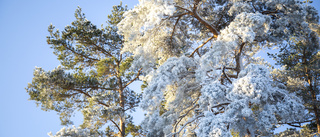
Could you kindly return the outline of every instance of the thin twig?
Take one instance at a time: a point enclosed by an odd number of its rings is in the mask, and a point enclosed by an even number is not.
[[[180,119],[175,125],[174,131],[176,131],[177,125],[181,122],[184,117],[188,115],[189,112],[199,106],[199,104],[197,104],[195,105],[184,114],[185,115],[179,116]]]
[[[222,69],[223,74],[232,85],[232,82],[228,76],[225,72],[225,67],[223,67],[223,71]]]
[[[217,38],[218,36],[218,32],[214,27],[201,17],[199,16],[196,10],[192,11],[183,7],[176,5],[174,6],[181,9],[182,9],[188,12],[188,14],[196,18],[199,22],[207,27],[210,31],[211,32],[214,34],[214,38]],[[195,9],[197,8],[195,7],[194,7]]]
[[[193,122],[199,118],[202,117],[204,117],[204,114],[199,114],[201,115],[196,116],[194,119],[190,120],[182,126],[182,127],[178,132],[172,133],[172,136],[178,134],[189,124]],[[171,135],[170,133],[169,136]]]
[[[79,91],[77,92],[81,93],[90,98],[92,98],[92,96],[85,92],[79,89],[71,89],[69,90]],[[97,103],[106,107],[110,107],[110,106],[102,102],[98,101],[96,101]]]
[[[197,51],[198,50],[211,40],[216,37],[214,36],[213,36],[209,38],[203,43],[194,50],[189,56],[189,57],[193,57],[193,56]]]
[[[171,45],[173,41],[173,37],[175,30],[175,29],[180,19],[183,15],[187,15],[187,13],[184,13],[179,15],[177,20],[176,21],[171,34],[170,41],[171,39]]]
[[[213,108],[219,107],[225,105],[229,105],[231,103],[227,102],[224,102],[226,103],[221,103],[212,107]]]
[[[81,54],[76,52],[76,51],[67,46],[67,44],[62,44],[63,48],[64,47],[73,53],[87,59],[93,60],[94,61],[98,61],[98,59],[92,58],[86,55]]]
[[[107,55],[111,57],[114,57],[112,54],[101,47],[95,44],[92,44],[103,52],[101,53],[105,53],[103,54]]]
[[[138,72],[136,76],[136,77],[126,84],[123,88],[125,88],[137,79],[138,79],[141,73],[142,69],[141,67],[138,71]]]
[[[119,128],[118,124],[113,121],[114,120],[109,119],[117,128],[121,134],[121,129]]]

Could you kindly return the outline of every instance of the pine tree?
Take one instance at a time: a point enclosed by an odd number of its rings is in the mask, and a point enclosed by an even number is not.
[[[317,11],[311,6],[297,0],[143,0],[133,9],[125,13],[125,17],[118,25],[120,34],[124,35],[125,41],[123,50],[132,52],[134,56],[133,67],[141,68],[145,75],[141,78],[146,82],[141,107],[148,112],[142,125],[147,132],[148,136],[218,136],[227,137],[236,134],[240,136],[269,136],[277,124],[301,121],[304,117],[304,107],[300,99],[294,94],[289,93],[284,84],[272,79],[266,63],[259,58],[255,57],[256,53],[267,47],[277,46],[293,37],[303,37],[304,32],[310,32],[309,21],[318,18]]]
[[[301,123],[309,122],[308,126],[304,126],[304,128],[309,128],[310,131],[316,132],[320,135],[320,125],[319,98],[317,97],[319,94],[319,78],[320,61],[319,63],[320,56],[319,33],[320,28],[319,21],[319,16],[317,16],[317,12],[313,11],[314,15],[309,16],[305,19],[308,23],[311,30],[305,32],[299,37],[292,37],[289,41],[285,43],[280,45],[280,49],[279,53],[275,54],[269,54],[276,60],[278,65],[282,65],[284,69],[275,71],[274,78],[279,81],[284,83],[288,88],[291,92],[295,92],[303,99],[306,110],[309,112],[309,115],[305,117],[304,121],[293,123],[286,123],[295,127],[302,127]],[[302,1],[307,4],[312,3],[312,1]],[[310,8],[309,10],[315,10]]]
[[[51,34],[47,37],[47,41],[62,64],[52,71],[46,71],[41,68],[36,68],[34,72],[34,77],[32,81],[26,89],[30,96],[30,100],[34,100],[45,111],[53,110],[59,113],[62,125],[71,125],[70,117],[80,110],[84,117],[82,125],[78,128],[65,128],[58,132],[55,136],[113,136],[117,135],[123,137],[127,135],[131,132],[134,135],[139,135],[141,128],[133,124],[132,117],[128,112],[134,111],[141,99],[141,95],[128,88],[129,85],[136,81],[141,73],[141,70],[129,69],[133,61],[132,54],[126,52],[122,52],[123,44],[123,36],[117,34],[117,25],[123,18],[123,14],[128,9],[121,4],[113,7],[112,14],[108,16],[107,27],[99,28],[86,19],[85,15],[79,7],[75,13],[76,20],[72,24],[65,27],[61,32],[52,25],[49,26],[48,30]],[[102,127],[107,127],[104,132]]]
[[[304,103],[306,110],[311,114],[305,118],[305,120],[298,123],[286,123],[293,126],[301,127],[301,123],[310,122],[310,125],[316,124],[317,131],[320,135],[320,103],[318,98],[320,91],[319,92],[320,68],[320,54],[319,35],[314,31],[306,31],[303,37],[297,38],[293,37],[291,41],[282,45],[280,49],[280,53],[272,55],[277,60],[277,64],[283,66],[283,70],[279,70],[276,72],[274,77],[279,81],[283,82],[288,88],[292,92],[296,92],[299,97],[303,98]],[[317,23],[319,22],[309,22],[311,23]]]

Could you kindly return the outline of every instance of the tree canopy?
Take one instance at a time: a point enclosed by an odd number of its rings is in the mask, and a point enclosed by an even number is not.
[[[147,130],[148,136],[230,136],[233,131],[241,136],[270,135],[277,124],[280,124],[303,121],[305,115],[303,101],[293,93],[289,92],[287,85],[273,79],[268,68],[268,64],[262,59],[254,56],[260,51],[266,48],[275,47],[286,42],[291,42],[292,37],[302,38],[305,34],[314,34],[310,27],[314,23],[318,23],[319,16],[315,8],[298,0],[192,0],[143,0],[134,8],[125,13],[124,18],[118,25],[120,34],[124,35],[125,41],[123,50],[134,54],[133,68],[142,68],[145,75],[140,79],[146,80],[147,85],[144,91],[141,106],[148,113],[142,124],[143,128]]]
[[[283,69],[279,69],[274,71],[274,76],[275,80],[279,81],[288,86],[288,91],[297,93],[297,96],[302,97],[305,107],[309,114],[305,116],[305,122],[309,122],[309,125],[313,125],[315,123],[317,131],[320,135],[320,123],[319,100],[318,95],[319,97],[320,61],[319,33],[318,35],[316,30],[308,33],[308,32],[299,37],[292,37],[290,42],[279,45],[280,49],[279,53],[272,55],[274,57],[278,64],[283,66]],[[303,122],[299,122],[297,123],[288,123],[292,126],[298,127],[302,127],[301,123]]]
[[[320,28],[318,11],[306,1],[298,0],[140,0],[138,5],[130,10],[120,5],[114,7],[112,14],[108,16],[107,26],[99,29],[86,19],[80,8],[75,13],[76,20],[61,32],[50,24],[48,42],[62,64],[52,71],[46,71],[41,68],[35,68],[33,81],[26,88],[31,100],[35,100],[43,110],[53,110],[59,113],[62,124],[71,125],[70,117],[77,111],[81,111],[84,116],[84,122],[80,127],[64,128],[52,136],[126,136],[130,133],[134,136],[148,136],[153,137],[170,136],[174,137],[185,136],[192,137],[271,136],[277,125],[287,124],[294,126],[302,127],[301,123],[311,122],[299,133],[291,128],[275,136],[308,135],[315,131],[312,125],[317,125],[317,132],[320,132],[319,107],[319,59],[320,55],[319,36]],[[278,48],[280,52],[271,55],[283,69],[272,70],[272,65],[262,58],[255,56],[261,51],[268,48]],[[140,127],[133,124],[132,117],[128,112],[134,111],[138,104],[147,113]],[[131,90],[127,86],[139,79],[144,82],[142,95]]]
[[[35,100],[38,105],[45,111],[53,110],[59,113],[62,125],[71,125],[70,117],[78,111],[82,112],[84,119],[81,128],[65,128],[58,132],[55,136],[64,136],[68,135],[75,136],[125,136],[130,133],[133,135],[139,135],[140,131],[139,126],[135,126],[132,121],[132,117],[128,112],[134,111],[141,99],[141,95],[127,87],[139,78],[141,70],[129,69],[133,59],[131,53],[126,52],[122,52],[123,44],[123,36],[117,33],[117,25],[123,17],[124,12],[128,9],[121,4],[113,7],[112,14],[108,16],[107,26],[99,28],[86,19],[85,14],[81,12],[81,8],[78,8],[75,13],[76,20],[64,28],[61,32],[52,25],[49,26],[48,30],[50,34],[47,38],[47,41],[62,64],[52,71],[46,71],[41,68],[36,68],[34,72],[34,77],[32,81],[26,89],[30,96],[30,100]]]

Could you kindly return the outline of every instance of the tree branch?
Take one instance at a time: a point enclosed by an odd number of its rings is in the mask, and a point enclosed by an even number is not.
[[[216,70],[224,70],[222,69],[232,70],[236,71],[236,68],[228,67],[224,67],[222,68],[216,68]]]
[[[66,43],[65,43],[61,45],[73,53],[87,59],[95,61],[100,61],[98,59],[92,58],[86,55],[85,55],[78,53],[66,45]]]
[[[131,106],[123,110],[126,111],[136,107],[139,107],[139,105],[131,105]]]
[[[193,10],[191,11],[196,12],[197,9],[201,0],[194,0],[194,3]]]
[[[281,13],[278,11],[262,11],[261,13],[265,15],[268,14],[277,13]]]
[[[171,44],[172,44],[174,32],[175,32],[176,25],[177,25],[180,19],[183,15],[187,15],[187,13],[182,13],[184,14],[180,14],[179,13],[178,18],[176,21],[171,34],[170,41],[171,39]]]
[[[224,105],[229,105],[231,103],[227,102],[223,102],[225,103],[221,103],[212,107],[213,108],[220,107]]]
[[[142,69],[141,67],[138,71],[138,72],[135,78],[133,79],[124,86],[125,89],[127,86],[128,86],[137,79],[138,79],[138,78],[141,73]]]
[[[114,57],[111,53],[107,51],[103,48],[102,47],[97,45],[95,42],[93,42],[95,41],[90,38],[85,36],[83,37],[78,38],[80,39],[76,39],[82,43],[80,44],[87,45],[92,45],[98,49],[100,51],[107,56]],[[101,39],[99,40],[100,44],[102,42]]]
[[[117,123],[116,124],[113,120],[109,119],[107,120],[109,120],[115,125],[120,132],[121,134],[121,130]]]
[[[78,94],[80,93],[75,92],[77,93],[67,94],[60,94],[59,96],[63,98],[67,98]]]
[[[223,67],[223,71],[222,69],[223,74],[232,85],[232,82],[228,76],[225,72],[225,67]]]
[[[114,57],[112,54],[101,47],[95,44],[92,44],[99,49],[101,50],[99,51],[103,51],[101,52],[108,56],[113,57]]]
[[[235,56],[236,66],[235,70],[237,71],[237,77],[239,73],[241,68],[240,69],[241,65],[240,63],[241,61],[241,57],[242,51],[244,47],[245,43],[243,42],[240,46],[238,51],[235,52],[237,52]]]
[[[203,43],[194,50],[189,56],[189,57],[193,57],[194,54],[202,47],[212,39],[216,37],[214,36],[213,36],[209,38]]]
[[[307,122],[312,122],[314,120],[305,120],[307,121],[295,122],[286,122],[280,123],[282,122],[278,123],[276,124],[287,124],[291,126],[293,126],[293,124],[299,124]]]
[[[172,136],[180,133],[186,126],[187,125],[193,122],[199,118],[202,117],[204,117],[204,114],[199,114],[201,115],[196,116],[194,119],[190,120],[182,126],[180,130],[177,132],[169,134],[169,137],[171,135]]]
[[[295,127],[301,127],[301,125],[296,125],[288,123],[288,125]]]
[[[219,35],[217,30],[210,24],[205,20],[201,18],[198,14],[196,10],[198,8],[196,7],[192,8],[195,10],[192,11],[190,10],[177,5],[174,6],[178,8],[179,8],[188,12],[188,14],[196,18],[199,22],[207,27],[214,35],[213,37],[215,38],[219,37],[217,36]],[[194,5],[197,6],[197,4]]]
[[[175,133],[176,131],[177,125],[181,122],[184,117],[188,115],[189,112],[199,106],[199,104],[197,104],[195,105],[184,114],[185,115],[179,116],[180,120],[177,122],[176,123],[174,129]]]
[[[220,14],[221,16],[218,21],[216,25],[216,27],[217,29],[222,20],[224,14],[221,14],[225,12],[226,8],[227,7],[224,7],[222,13]]]
[[[92,98],[92,96],[85,92],[79,89],[71,89],[69,90],[73,90],[85,95],[86,96],[90,98]],[[110,107],[110,106],[100,101],[96,101],[97,103],[106,107]]]
[[[97,89],[110,90],[118,90],[114,88],[106,88],[95,86],[88,86],[86,87],[82,87],[85,88]]]

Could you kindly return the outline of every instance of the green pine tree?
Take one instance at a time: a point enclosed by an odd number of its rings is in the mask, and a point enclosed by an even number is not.
[[[113,7],[112,14],[108,16],[107,26],[99,28],[86,19],[85,14],[81,12],[81,8],[78,8],[75,13],[76,20],[70,26],[66,26],[63,31],[60,31],[51,24],[48,29],[51,35],[47,37],[47,41],[62,64],[52,71],[46,71],[41,68],[36,68],[34,72],[34,77],[32,81],[26,89],[30,96],[30,100],[35,100],[37,104],[41,106],[42,110],[48,111],[51,110],[58,112],[62,125],[71,125],[70,117],[77,111],[81,111],[84,117],[83,122],[80,128],[90,130],[90,135],[107,136],[119,136],[124,137],[130,133],[134,136],[139,136],[141,132],[141,127],[133,125],[132,118],[128,112],[134,111],[140,101],[141,95],[128,88],[128,86],[138,79],[141,70],[135,70],[129,69],[133,60],[132,55],[126,52],[121,52],[123,45],[123,36],[117,34],[117,29],[116,25],[120,22],[127,7],[123,7],[122,4]],[[102,129],[103,126],[107,126],[104,132]]]
[[[298,127],[302,127],[300,123],[310,122],[309,126],[310,125],[315,125],[314,132],[320,133],[320,102],[318,97],[316,96],[320,94],[319,88],[320,90],[320,53],[319,36],[316,31],[305,32],[304,36],[295,37],[289,42],[287,44],[283,44],[280,49],[280,53],[272,55],[277,61],[277,65],[281,65],[285,68],[275,73],[275,79],[282,82],[287,85],[288,89],[293,92],[294,92],[304,100],[304,104],[306,109],[310,115],[303,121],[296,123],[285,123],[293,126]]]

